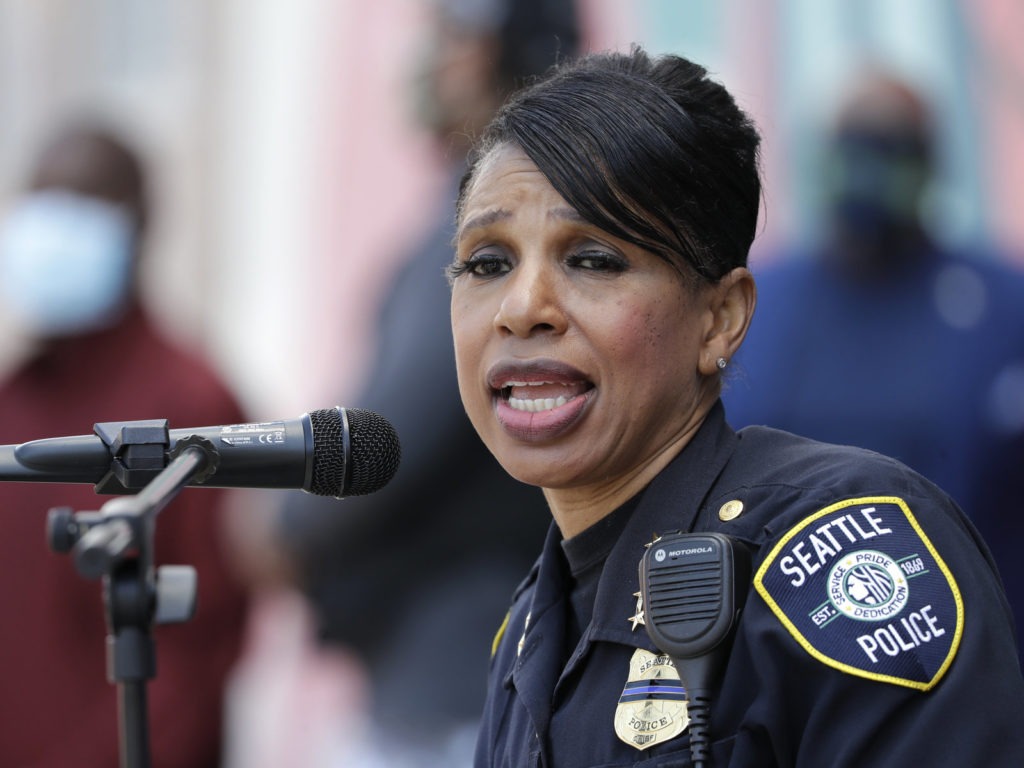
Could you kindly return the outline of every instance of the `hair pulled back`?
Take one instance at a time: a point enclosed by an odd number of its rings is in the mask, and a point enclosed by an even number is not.
[[[707,281],[715,282],[735,267],[744,266],[756,231],[761,192],[759,161],[760,137],[753,123],[723,86],[710,78],[705,68],[677,55],[652,57],[637,46],[629,53],[592,54],[555,67],[547,76],[512,96],[491,122],[471,155],[458,205],[460,216],[465,192],[481,161],[497,146],[513,143],[522,149],[564,199],[590,223],[615,236],[651,251],[685,272],[685,264]]]

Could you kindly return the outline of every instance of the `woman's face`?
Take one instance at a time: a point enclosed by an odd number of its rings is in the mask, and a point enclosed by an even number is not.
[[[688,286],[677,271],[656,256],[597,229],[580,218],[519,148],[503,145],[485,159],[466,195],[457,237],[452,300],[452,320],[459,384],[463,402],[476,430],[507,471],[520,480],[549,489],[572,488],[608,494],[645,471],[653,463],[663,466],[685,443],[714,401],[718,390],[697,369],[712,319],[704,291]]]

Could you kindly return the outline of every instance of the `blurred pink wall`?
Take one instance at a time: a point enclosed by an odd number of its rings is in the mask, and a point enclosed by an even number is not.
[[[321,71],[309,73],[322,100],[318,114],[325,116],[311,134],[319,164],[311,181],[315,194],[304,220],[312,239],[312,252],[288,257],[309,259],[310,285],[303,287],[304,304],[298,316],[281,319],[291,329],[287,358],[301,361],[302,376],[286,381],[288,399],[317,406],[343,401],[358,388],[375,345],[376,308],[401,256],[437,214],[443,178],[431,144],[412,122],[409,79],[428,13],[425,0],[378,0],[372,3],[336,3],[327,5],[325,28],[319,35]],[[792,101],[787,99],[781,64],[786,4],[776,0],[754,4],[723,0],[711,16],[714,35],[696,38],[714,51],[719,71],[743,107],[751,112],[763,133],[764,213],[753,256],[765,255],[797,230],[801,204],[791,193],[799,159],[786,154],[797,149],[783,132],[792,129]],[[993,237],[1010,247],[1024,266],[1024,219],[1016,214],[1020,191],[1024,186],[1024,51],[1016,42],[1016,31],[1024,27],[1024,10],[1016,0],[988,0],[960,9],[974,28],[976,66],[971,70],[982,135],[983,182]],[[580,0],[587,46],[591,50],[622,49],[639,40],[646,45],[666,29],[660,15],[679,10],[669,4],[623,2],[619,0]]]
[[[1017,0],[987,0],[970,6],[978,40],[977,47],[984,63],[976,69],[976,81],[972,84],[988,111],[981,121],[983,131],[980,150],[983,156],[988,197],[992,202],[991,218],[994,238],[1010,251],[1009,257],[1024,268],[1024,217],[1020,212],[1021,199],[1024,194],[1024,47],[1020,43],[1021,33],[1024,29],[1024,5]]]
[[[322,173],[316,180],[319,204],[309,217],[317,237],[312,273],[322,280],[310,289],[309,320],[314,331],[295,341],[308,347],[304,363],[316,402],[343,399],[358,386],[373,349],[376,307],[395,267],[396,260],[436,216],[443,177],[430,142],[411,122],[409,75],[426,17],[423,4],[399,0],[378,0],[372,3],[337,4],[331,53],[323,80],[328,119],[318,130],[323,159]],[[637,36],[635,16],[628,5],[613,0],[583,0],[581,6],[588,49],[595,50],[628,46]]]

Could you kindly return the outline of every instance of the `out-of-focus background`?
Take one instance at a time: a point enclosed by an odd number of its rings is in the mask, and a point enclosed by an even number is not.
[[[165,332],[204,353],[236,393],[252,420],[284,419],[333,404],[361,407],[354,399],[375,354],[377,310],[404,256],[436,222],[436,202],[449,192],[449,171],[417,117],[416,73],[423,61],[430,0],[0,0],[0,217],[20,194],[42,141],[69,118],[93,115],[115,126],[142,151],[156,183],[144,281],[145,294]],[[922,210],[936,240],[1019,271],[1024,269],[1024,217],[1017,212],[1024,189],[1024,4],[1006,0],[578,0],[585,50],[624,49],[637,42],[653,53],[677,52],[704,64],[754,117],[764,135],[765,213],[751,263],[757,273],[822,234],[824,202],[819,166],[835,111],[866,64],[902,76],[936,111],[936,181]],[[363,682],[351,657],[318,657],[307,607],[299,600],[275,604],[247,627],[248,643],[230,704],[226,766],[371,765],[373,760],[347,754],[345,723],[358,722]],[[22,360],[12,322],[0,305],[0,374]],[[1024,363],[1006,400],[1017,421],[1007,443],[1024,443]],[[977,287],[972,279],[949,287],[954,294]],[[417,397],[417,380],[410,380],[407,397]]]
[[[204,344],[255,415],[277,419],[332,403],[366,360],[373,335],[371,308],[389,274],[388,254],[399,254],[425,224],[423,203],[437,190],[438,174],[423,137],[410,119],[413,101],[408,75],[416,60],[425,4],[419,0],[252,2],[244,0],[0,0],[0,205],[14,192],[41,137],[66,115],[84,109],[112,117],[136,138],[157,164],[159,204],[148,287],[163,319],[175,332]],[[755,116],[765,136],[766,216],[757,249],[802,234],[814,225],[809,165],[819,131],[852,68],[868,57],[893,65],[922,87],[941,109],[946,189],[937,218],[955,238],[983,234],[1008,246],[1009,258],[1024,259],[1024,218],[1016,214],[1024,181],[1024,53],[1015,38],[1024,25],[1024,8],[1012,0],[777,0],[757,4],[736,0],[581,0],[591,48],[623,47],[637,40],[654,51],[677,51],[708,65]]]

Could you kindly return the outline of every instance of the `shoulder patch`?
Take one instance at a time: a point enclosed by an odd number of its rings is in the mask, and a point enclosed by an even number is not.
[[[963,631],[964,605],[954,578],[902,498],[880,496],[846,500],[817,511],[787,532],[756,572],[754,586],[795,640],[814,658],[845,673],[926,691],[938,683],[955,657]]]

